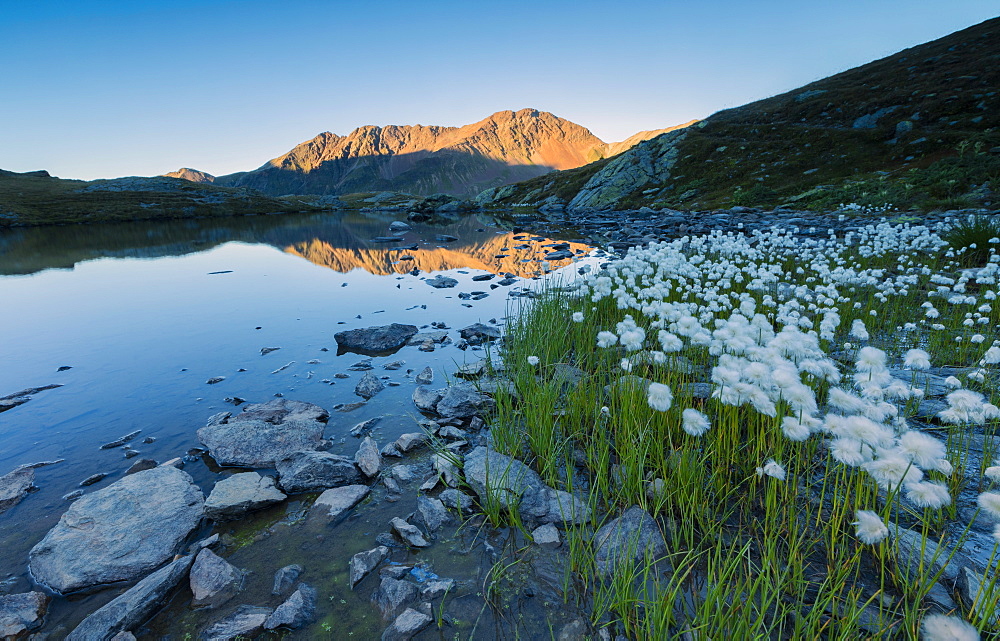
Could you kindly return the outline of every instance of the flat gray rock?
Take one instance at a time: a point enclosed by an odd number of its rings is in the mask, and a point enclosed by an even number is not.
[[[22,638],[41,627],[46,613],[50,597],[44,593],[35,591],[25,593],[0,595],[0,639],[15,639]]]
[[[238,517],[248,512],[261,509],[280,502],[288,498],[276,487],[274,477],[260,475],[256,471],[234,474],[216,483],[205,503],[205,511],[208,518],[218,520]]]
[[[428,341],[437,344],[443,344],[449,341],[448,332],[444,330],[439,331],[423,332],[414,335],[408,340],[407,345],[412,346],[419,346]]]
[[[500,329],[494,326],[481,323],[476,323],[463,328],[459,332],[461,337],[472,342],[486,342],[501,338],[501,333]]]
[[[434,377],[434,373],[432,367],[426,366],[423,370],[415,376],[415,382],[419,385],[428,385],[433,383]]]
[[[205,641],[232,641],[238,638],[249,638],[263,630],[264,624],[272,612],[271,608],[243,605],[231,614],[208,628],[203,632],[202,637]]]
[[[301,583],[297,589],[287,600],[277,607],[264,623],[264,628],[270,630],[281,628],[292,629],[298,629],[315,621],[317,598],[316,590],[306,583]]]
[[[425,280],[424,282],[434,288],[440,289],[447,288],[454,288],[458,283],[456,279],[441,275],[439,275],[434,278]]]
[[[425,386],[421,385],[415,388],[412,394],[412,399],[416,407],[422,412],[435,413],[438,402],[442,399],[444,393],[444,389],[436,390],[432,390]]]
[[[21,501],[33,486],[34,476],[34,470],[31,468],[20,467],[1,477],[0,478],[0,514],[11,508]]]
[[[417,333],[418,328],[413,325],[395,323],[385,326],[376,326],[339,332],[334,335],[340,352],[352,352],[370,355],[382,354],[396,350],[405,345],[409,339]]]
[[[402,540],[408,545],[412,547],[429,547],[430,543],[425,539],[423,535],[417,527],[398,517],[394,517],[390,522],[391,527]]]
[[[244,573],[206,547],[199,552],[190,572],[189,583],[194,599],[194,605],[198,606],[207,605],[218,606],[233,597],[239,590],[243,581]]]
[[[562,543],[558,529],[553,524],[545,524],[532,531],[532,538],[534,543],[539,546],[546,549],[553,549],[558,547]]]
[[[414,432],[400,435],[395,442],[396,449],[402,453],[407,453],[424,446],[429,442],[429,438],[425,432]]]
[[[388,557],[389,552],[389,548],[385,546],[379,546],[374,549],[358,553],[353,555],[349,563],[350,580],[352,589],[366,576],[371,572]]]
[[[639,506],[632,506],[621,516],[607,523],[598,530],[594,537],[595,557],[598,570],[603,574],[611,574],[624,569],[629,565],[642,561],[648,553],[654,559],[666,553],[666,543],[655,520]]]
[[[389,578],[383,578],[379,587],[371,597],[382,613],[383,619],[388,620],[394,618],[403,610],[416,600],[419,592],[417,586],[411,582]]]
[[[448,508],[464,512],[469,512],[473,510],[473,498],[470,496],[456,489],[448,489],[441,492],[438,496],[439,500]]]
[[[158,609],[162,606],[171,592],[181,581],[187,573],[194,560],[194,556],[185,556],[174,561],[141,580],[124,593],[111,601],[87,617],[66,637],[67,641],[91,641],[103,639],[110,639],[118,634],[139,627]]]
[[[420,494],[417,498],[417,510],[416,515],[424,526],[428,533],[432,534],[438,530],[448,518],[447,510],[444,505],[439,499],[425,496]]]
[[[355,455],[355,462],[357,466],[366,477],[373,478],[379,474],[382,463],[382,457],[376,442],[370,437],[366,437],[361,443],[358,450]]]
[[[435,406],[436,412],[443,418],[452,418],[465,419],[479,416],[492,410],[495,406],[495,401],[490,397],[480,393],[472,384],[466,383],[449,386]]]
[[[62,594],[100,585],[137,579],[172,557],[182,542],[199,523],[204,515],[204,496],[189,475],[174,467],[162,466],[124,477],[107,487],[75,500],[58,522],[29,553],[29,569],[38,583]]]
[[[213,416],[205,427],[198,430],[198,437],[218,464],[224,466],[255,467],[273,467],[277,461],[288,457],[297,452],[319,448],[329,414],[323,409],[313,404],[284,399],[277,399],[268,403],[248,405],[240,414],[232,415],[225,413]]]
[[[408,641],[411,639],[433,621],[431,617],[411,608],[406,608],[383,633],[380,641]]]
[[[284,492],[295,493],[324,490],[330,488],[354,484],[360,481],[360,475],[353,461],[343,456],[331,454],[327,452],[305,451],[293,454],[290,458],[278,461],[275,466],[279,475],[279,483]]]
[[[367,400],[373,397],[385,388],[385,386],[381,379],[367,371],[355,387],[354,393],[359,396]]]
[[[322,493],[313,504],[312,510],[320,512],[332,519],[336,519],[362,501],[370,493],[370,487],[363,485],[348,485],[327,490]]]

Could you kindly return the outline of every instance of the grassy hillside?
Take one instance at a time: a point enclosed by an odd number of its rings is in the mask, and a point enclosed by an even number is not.
[[[777,96],[718,113],[671,139],[669,133],[641,144],[617,158],[573,170],[551,174],[486,195],[485,201],[504,205],[558,199],[571,204],[589,185],[615,183],[615,190],[597,189],[599,207],[630,208],[644,206],[696,209],[742,205],[772,206],[787,203],[806,208],[824,208],[850,202],[877,207],[886,203],[902,208],[957,208],[995,202],[1000,179],[1000,19],[992,19],[981,24]],[[634,172],[641,179],[640,165],[676,153],[668,168],[650,180],[629,180]],[[593,188],[587,204],[595,202]]]
[[[296,199],[266,197],[248,190],[225,188],[168,177],[146,178],[128,178],[92,181],[65,180],[48,176],[45,172],[16,173],[0,170],[0,228],[14,226],[203,217],[230,216],[251,213],[272,213],[316,210],[315,206]]]

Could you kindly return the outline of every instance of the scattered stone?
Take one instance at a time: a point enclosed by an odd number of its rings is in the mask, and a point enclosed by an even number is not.
[[[190,571],[189,582],[194,598],[194,605],[198,606],[209,605],[218,606],[234,596],[241,586],[244,575],[240,570],[217,555],[208,548],[200,550]]]
[[[209,519],[218,520],[238,517],[250,512],[281,502],[288,497],[276,488],[274,477],[263,476],[254,471],[234,474],[217,482],[213,488],[205,504],[205,514]]]
[[[416,515],[424,526],[428,533],[432,534],[437,531],[448,518],[447,512],[443,503],[438,499],[421,495],[417,497],[417,508]]]
[[[495,406],[495,400],[481,393],[472,385],[467,382],[455,385],[449,386],[435,406],[436,413],[444,418],[455,418],[464,419],[490,412]]]
[[[13,507],[20,502],[33,487],[34,477],[34,469],[29,467],[19,467],[0,478],[0,514]]]
[[[374,427],[382,420],[382,416],[376,416],[375,418],[371,418],[366,421],[363,421],[351,428],[351,436],[360,436]]]
[[[458,282],[456,279],[441,275],[439,275],[434,278],[425,280],[424,282],[432,287],[437,289],[452,288],[457,286]]]
[[[329,412],[313,404],[279,398],[264,404],[248,404],[241,413],[234,416],[226,412],[211,417],[207,425],[198,430],[198,437],[218,464],[245,467],[273,467],[277,461],[288,457],[297,452],[319,449]]]
[[[213,385],[221,382],[225,380],[227,378],[224,376],[216,376],[209,378],[206,382],[206,384],[211,385]]]
[[[429,547],[430,543],[425,538],[417,527],[398,517],[395,517],[389,521],[392,528],[401,539],[411,547]]]
[[[25,593],[13,594],[0,596],[0,639],[17,639],[22,638],[41,627],[51,597],[42,592],[32,591]]]
[[[336,333],[334,337],[338,344],[339,350],[372,355],[393,351],[405,345],[412,336],[417,333],[417,326],[394,323],[389,325],[350,330]]]
[[[87,617],[66,637],[66,641],[89,641],[112,638],[117,634],[137,627],[143,623],[158,609],[162,606],[171,592],[186,575],[194,560],[194,556],[186,556],[175,560],[166,566],[147,576],[123,593]]]
[[[191,545],[189,549],[189,554],[196,554],[203,549],[210,548],[217,544],[220,539],[220,535],[216,532],[215,534],[200,540]]]
[[[655,559],[666,552],[666,543],[656,521],[644,510],[638,506],[632,506],[621,516],[607,523],[598,530],[594,537],[595,557],[598,570],[603,574],[610,574],[620,571],[625,571],[625,566],[642,561],[648,553]]]
[[[206,641],[232,641],[238,638],[252,638],[252,636],[261,632],[264,624],[272,612],[270,608],[246,605],[242,605],[233,613],[206,629],[201,636]]]
[[[439,579],[427,581],[420,590],[420,597],[425,600],[431,600],[443,596],[454,588],[456,582],[452,579]]]
[[[412,399],[416,407],[423,412],[434,413],[438,404],[444,396],[444,389],[432,390],[423,385],[419,385],[414,390],[412,394]]]
[[[555,641],[586,641],[591,638],[589,635],[590,629],[586,622],[582,619],[578,618],[567,624],[561,629]]]
[[[394,562],[390,562],[390,564],[380,569],[380,576],[396,579],[402,579],[408,575],[412,569],[412,566],[398,564]],[[391,535],[388,536],[392,539]]]
[[[275,466],[278,472],[280,486],[286,493],[296,493],[314,491],[357,483],[361,479],[354,462],[346,457],[325,452],[304,451],[295,453],[288,458],[278,461]]]
[[[370,492],[369,487],[364,485],[349,485],[326,490],[319,496],[313,505],[312,510],[324,509],[328,517],[336,519],[362,501]]]
[[[265,347],[260,350],[261,355],[266,355],[270,353],[282,349],[279,347]]]
[[[414,380],[419,385],[428,385],[433,383],[434,377],[433,369],[427,365],[419,374],[417,374]]]
[[[395,442],[387,443],[382,449],[380,454],[384,457],[394,457],[398,458],[402,456],[402,453],[398,449]]]
[[[477,275],[472,277],[471,280],[477,282],[489,281],[495,278],[495,274],[488,273],[484,274]]]
[[[25,389],[15,393],[0,397],[0,412],[5,411],[31,400],[33,394],[38,392],[57,388],[63,386],[60,384],[50,384],[45,386]]]
[[[473,511],[473,498],[470,496],[456,489],[448,489],[440,493],[438,497],[446,507],[457,510],[466,513]]]
[[[432,617],[411,608],[406,608],[383,633],[380,641],[408,641],[433,621]]]
[[[435,470],[449,487],[457,487],[459,479],[459,472],[455,460],[454,455],[450,455],[441,453],[436,453],[432,459],[432,464]]]
[[[398,482],[401,483],[408,483],[413,481],[416,477],[414,466],[399,464],[394,466],[390,470],[390,476]]]
[[[62,594],[102,584],[136,579],[170,558],[178,546],[199,523],[204,515],[204,496],[189,475],[175,468],[162,466],[124,477],[109,486],[76,500],[57,523],[29,553],[29,569],[37,583]]]
[[[424,446],[429,442],[428,436],[423,432],[401,434],[395,442],[396,447],[401,453],[406,453]]]
[[[379,378],[367,372],[358,383],[355,388],[354,393],[359,396],[367,400],[373,397],[386,387]]]
[[[553,524],[545,524],[533,530],[532,535],[533,542],[540,547],[547,549],[555,549],[562,543],[558,529]]]
[[[357,362],[352,365],[348,368],[348,371],[368,371],[374,369],[371,358],[367,358]],[[348,377],[348,375],[344,375],[344,379]]]
[[[151,459],[140,459],[131,465],[125,473],[126,476],[142,471],[155,468],[158,465],[156,461]]]
[[[281,568],[276,572],[274,576],[272,594],[279,596],[288,592],[297,580],[303,571],[303,567],[297,564],[293,564]]]
[[[141,430],[137,430],[108,443],[103,444],[99,449],[111,449],[119,447],[132,440],[138,436],[141,432]]]
[[[475,344],[492,341],[501,338],[501,331],[496,327],[480,323],[475,323],[459,330],[460,336],[470,342]]]
[[[264,628],[271,630],[279,628],[298,629],[312,623],[315,619],[317,596],[316,590],[306,583],[301,583],[298,588],[287,600],[277,607],[264,623]]]
[[[366,437],[360,445],[358,450],[355,455],[355,462],[357,466],[366,477],[373,478],[379,474],[382,462],[382,458],[376,443],[371,437]]]
[[[517,507],[523,519],[533,519],[541,523],[580,523],[589,518],[590,510],[586,503],[569,493],[553,489],[545,485],[538,474],[519,461],[484,447],[477,447],[466,457],[464,467],[466,481],[482,501],[495,500],[503,507]]]
[[[94,474],[81,481],[79,485],[82,487],[86,487],[98,483],[110,474],[103,472]]]
[[[396,479],[390,476],[382,477],[382,483],[387,489],[390,497],[394,496],[398,497],[401,493],[400,487]]]
[[[79,489],[63,495],[62,499],[68,501],[73,501],[83,496],[85,491]]]
[[[389,231],[406,231],[410,229],[410,225],[402,221],[393,221],[389,226]]]
[[[433,344],[444,344],[450,341],[447,331],[441,330],[437,331],[416,333],[406,344],[410,346],[420,346],[429,341]]]
[[[384,364],[382,366],[384,370],[395,371],[401,369],[405,365],[405,361],[401,360],[399,360]]]
[[[287,369],[296,362],[294,361],[290,361],[284,365],[272,371],[271,374],[276,374],[281,372]]]
[[[485,359],[481,359],[475,362],[463,365],[455,372],[455,376],[467,379],[475,379],[484,375],[487,371],[488,361]]]
[[[416,585],[407,581],[386,577],[382,579],[379,587],[372,596],[372,599],[382,612],[383,619],[387,620],[395,617],[417,599],[418,589]]]
[[[352,589],[366,576],[369,574],[388,557],[389,552],[389,548],[385,546],[379,546],[370,550],[353,555],[349,563],[350,579]]]

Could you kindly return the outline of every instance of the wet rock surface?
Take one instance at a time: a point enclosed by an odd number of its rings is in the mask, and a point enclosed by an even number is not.
[[[389,620],[394,618],[417,599],[419,591],[416,585],[408,581],[395,579],[386,577],[382,579],[379,587],[372,596],[373,601],[382,613],[383,619]]]
[[[194,599],[194,605],[219,605],[234,596],[241,586],[243,579],[243,572],[207,548],[200,551],[190,571],[189,583]]]
[[[384,632],[381,638],[382,641],[407,641],[411,639],[433,621],[432,617],[416,610],[409,608],[402,612]]]
[[[297,629],[307,625],[315,620],[317,597],[317,591],[306,583],[301,583],[287,600],[277,607],[264,623],[264,628],[270,630],[281,628],[292,629]]]
[[[355,484],[360,480],[360,475],[353,461],[347,457],[324,452],[307,451],[295,453],[289,458],[277,462],[276,466],[279,476],[279,483],[284,492],[295,493],[323,490],[330,488]]]
[[[227,412],[212,417],[206,426],[198,430],[198,438],[219,465],[258,468],[273,467],[277,461],[304,450],[314,450],[320,447],[326,420],[330,417],[327,411],[313,404],[283,399],[277,399],[264,404],[247,405],[240,414],[234,415]]]
[[[209,518],[218,520],[236,518],[245,514],[283,501],[286,497],[276,486],[274,478],[269,476],[263,476],[255,472],[246,472],[234,474],[217,482],[205,503],[205,514]]]
[[[41,627],[50,599],[44,592],[33,591],[25,593],[0,595],[0,638],[7,639],[15,639],[22,638]]]
[[[194,556],[186,556],[176,560],[146,577],[128,590],[89,616],[67,637],[67,641],[91,641],[95,639],[107,639],[117,634],[138,627],[157,609],[161,606],[174,588],[183,580],[194,560]]]
[[[349,563],[350,580],[352,589],[365,577],[373,571],[380,564],[386,559],[389,553],[389,548],[385,546],[379,546],[370,550],[358,553],[353,556]]]
[[[29,568],[34,578],[42,585],[62,594],[99,585],[136,579],[171,557],[179,545],[198,524],[204,515],[204,496],[189,475],[175,468],[163,466],[127,476],[105,488],[77,499],[50,531],[29,553]]]
[[[247,638],[262,631],[265,623],[273,611],[269,608],[257,606],[243,605],[231,614],[206,629],[201,637],[206,641],[232,641],[238,638]]]
[[[35,475],[34,470],[30,468],[18,468],[8,473],[0,478],[0,514],[13,507],[19,503],[27,494],[33,486]]]
[[[311,509],[332,519],[336,519],[362,501],[370,493],[370,487],[363,485],[349,485],[326,490],[319,496]]]
[[[393,351],[405,345],[410,338],[417,333],[418,329],[415,325],[393,323],[389,325],[350,330],[336,333],[334,337],[338,345],[339,350],[365,354],[380,354]]]
[[[292,564],[281,568],[275,573],[273,582],[272,595],[284,595],[290,590],[303,571],[303,567],[297,564]]]

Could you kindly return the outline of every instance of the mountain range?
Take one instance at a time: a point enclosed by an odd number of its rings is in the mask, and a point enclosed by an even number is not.
[[[606,143],[584,127],[550,113],[533,109],[499,111],[478,122],[459,127],[413,125],[363,126],[344,136],[325,131],[254,170],[215,177],[197,169],[184,168],[164,175],[199,182],[208,182],[219,186],[251,188],[268,195],[334,195],[362,192],[398,191],[419,195],[443,193],[459,197],[473,197],[486,189],[529,179],[557,170],[571,169],[621,153],[642,141],[694,123],[663,129],[640,132],[619,143]]]

